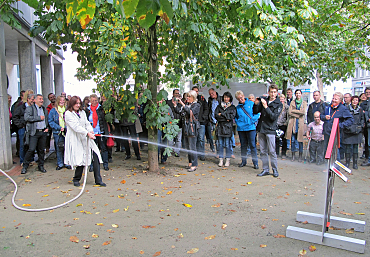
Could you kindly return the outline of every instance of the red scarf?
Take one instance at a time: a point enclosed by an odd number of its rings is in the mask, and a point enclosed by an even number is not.
[[[93,128],[95,128],[96,127],[98,122],[98,118],[97,111],[96,111],[99,105],[98,103],[96,106],[92,106],[92,104],[90,107],[93,114],[92,113],[93,121]]]

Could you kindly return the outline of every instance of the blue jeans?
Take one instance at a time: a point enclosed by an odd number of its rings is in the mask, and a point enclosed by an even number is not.
[[[165,150],[166,146],[163,145],[167,145],[167,138],[164,138],[165,134],[165,133],[162,132],[164,131],[158,130],[157,134],[158,152],[158,161],[160,157],[160,159],[161,163],[166,162],[168,157],[168,156],[163,154]]]
[[[22,128],[18,130],[18,134],[20,147],[19,149],[20,163],[21,164],[23,163],[25,155],[24,146],[24,140],[25,128]]]
[[[297,139],[297,134],[293,134],[292,132],[291,140],[292,144],[291,151],[293,152],[297,152],[297,148],[300,148],[299,149],[299,153],[303,153],[303,142],[298,142]],[[297,146],[298,143],[298,147]]]
[[[246,163],[247,162],[247,158],[248,146],[250,150],[251,151],[252,159],[254,165],[258,165],[258,161],[256,145],[255,143],[257,142],[255,141],[256,135],[256,130],[252,130],[250,131],[238,131],[240,141],[241,145],[241,149],[242,163]]]
[[[200,158],[204,158],[205,156],[204,151],[205,153],[205,137],[206,125],[200,125],[200,127],[198,131],[196,147],[197,149],[198,155]]]
[[[220,137],[219,135],[218,140],[218,152],[219,158],[224,158],[224,147],[226,150],[226,158],[231,158],[232,152],[232,142],[231,137]]]
[[[64,149],[60,149],[58,146],[59,139],[60,140],[65,141],[65,137],[63,136],[58,135],[57,133],[53,133],[54,141],[54,146],[56,150],[57,160],[57,166],[59,167],[63,167],[64,165]]]
[[[214,144],[212,134],[213,129],[214,131],[214,126],[212,123],[211,125],[207,125],[206,128],[206,133],[205,133],[207,140],[208,138],[208,143],[210,144],[210,148],[213,152],[214,150]]]

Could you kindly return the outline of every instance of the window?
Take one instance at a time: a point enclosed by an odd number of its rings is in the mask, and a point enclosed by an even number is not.
[[[364,77],[365,75],[365,70],[363,69],[361,69],[361,77]]]
[[[356,68],[355,74],[355,78],[358,78],[359,76],[359,68]]]
[[[359,96],[362,92],[363,93],[364,90],[363,87],[355,87],[354,90],[354,95],[355,95]]]

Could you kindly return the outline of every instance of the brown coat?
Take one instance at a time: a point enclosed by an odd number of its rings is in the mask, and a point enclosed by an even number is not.
[[[301,106],[300,110],[297,110],[295,101],[292,101],[289,108],[288,115],[289,119],[288,126],[286,132],[286,139],[291,139],[292,132],[297,130],[296,129],[296,121],[297,117],[299,119],[298,124],[298,130],[297,141],[299,142],[303,142],[303,138],[305,131],[305,126],[304,121],[305,123],[305,117],[307,110],[307,102],[303,100]]]

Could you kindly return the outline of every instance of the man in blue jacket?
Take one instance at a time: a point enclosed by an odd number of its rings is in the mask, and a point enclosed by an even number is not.
[[[260,145],[261,157],[263,165],[263,171],[256,176],[263,176],[270,175],[269,170],[269,160],[268,156],[270,155],[271,166],[273,171],[273,177],[278,177],[279,176],[277,168],[277,157],[275,147],[275,140],[277,125],[277,121],[281,111],[282,111],[283,105],[277,97],[278,89],[277,85],[271,84],[269,87],[269,97],[265,98],[257,98],[253,106],[253,113],[255,114],[262,113],[257,126],[258,136]]]
[[[236,114],[235,121],[237,125],[237,129],[241,145],[241,151],[242,163],[238,166],[243,168],[247,163],[247,150],[248,146],[250,147],[254,169],[258,169],[258,162],[256,146],[256,125],[255,125],[259,118],[261,114],[253,114],[253,108],[254,102],[247,99],[242,91],[236,91],[235,96],[239,103],[236,107],[237,112]]]

